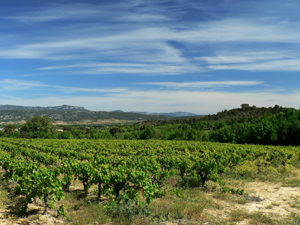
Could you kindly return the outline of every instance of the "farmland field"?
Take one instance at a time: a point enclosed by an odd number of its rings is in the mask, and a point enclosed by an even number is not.
[[[179,224],[199,224],[203,223],[222,224],[298,224],[300,204],[298,175],[299,159],[299,147],[293,147],[227,144],[187,141],[162,141],[158,140],[138,141],[110,140],[72,140],[24,139],[2,138],[0,144],[1,187],[0,192],[0,224],[15,224],[61,223],[72,224],[156,224],[160,223]]]

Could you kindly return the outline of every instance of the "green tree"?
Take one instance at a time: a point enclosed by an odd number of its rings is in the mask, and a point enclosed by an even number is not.
[[[16,128],[16,126],[12,124],[8,124],[4,127],[4,131],[6,134],[8,136],[14,133]]]
[[[111,127],[109,131],[112,136],[114,136],[118,133],[122,132],[122,129],[118,127],[112,127],[112,129]]]
[[[46,116],[40,117],[42,116],[34,116],[24,124],[22,125],[20,130],[21,132],[25,132],[32,133],[37,132],[52,133],[54,130],[54,126],[52,122],[51,118],[50,118]]]

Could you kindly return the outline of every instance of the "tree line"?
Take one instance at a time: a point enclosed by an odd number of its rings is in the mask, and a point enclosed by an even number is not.
[[[51,119],[47,117],[35,116],[22,125],[18,131],[15,130],[15,125],[9,124],[4,127],[3,131],[0,131],[0,136],[5,136],[23,138],[43,138],[66,139],[111,139],[134,140],[159,139],[160,140],[179,140],[206,141],[226,143],[277,145],[291,145],[295,146],[300,145],[300,111],[295,109],[276,106],[265,110],[259,110],[259,114],[253,107],[247,107],[240,109],[243,114],[238,117],[228,117],[234,110],[219,113],[219,116],[227,119],[210,120],[211,118],[218,115],[208,116],[204,118],[196,118],[162,121],[164,120],[152,121],[145,121],[141,123],[131,124],[126,124],[112,127],[104,126],[93,127],[64,125],[60,129],[52,124]],[[246,117],[245,114],[252,115]]]

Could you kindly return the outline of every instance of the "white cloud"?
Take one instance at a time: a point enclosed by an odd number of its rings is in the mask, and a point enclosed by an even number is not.
[[[264,51],[250,52],[252,51],[246,52],[238,52],[240,51],[235,52],[231,50],[229,54],[223,53],[217,53],[216,56],[208,56],[195,58],[198,60],[204,60],[208,62],[210,64],[230,64],[245,63],[249,63],[265,61],[269,61],[287,58],[294,58],[298,56],[295,54],[289,53],[285,53],[281,51]]]
[[[31,90],[39,88],[44,88],[42,89],[49,88],[55,90],[59,90],[70,93],[71,92],[91,92],[110,93],[117,93],[124,92],[128,89],[124,88],[111,88],[113,89],[106,88],[100,89],[102,88],[91,88],[73,87],[54,85],[50,85],[37,81],[16,80],[14,79],[3,79],[5,80],[0,80],[0,89],[3,91],[14,91],[27,90]]]
[[[298,59],[297,59],[275,60],[266,62],[262,62],[243,64],[237,64],[217,65],[213,65],[209,66],[210,69],[215,70],[236,70],[257,71],[300,71],[300,58]]]
[[[128,63],[119,62],[113,63],[88,63],[90,62],[85,63],[81,63],[68,65],[44,67],[38,68],[38,70],[45,70],[43,71],[52,70],[56,70],[73,71],[80,74],[113,74],[115,73],[124,74],[153,75],[173,75],[185,73],[190,72],[190,73],[203,71],[199,66],[191,64],[187,62],[179,62],[175,63],[169,62],[164,62],[166,63],[156,61],[156,63],[150,62]]]
[[[180,82],[182,83],[176,82],[157,82],[139,83],[142,84],[147,85],[151,85],[162,86],[172,88],[214,88],[218,87],[235,86],[250,86],[263,84],[263,82],[259,81],[207,81],[203,82]]]
[[[100,9],[100,7],[86,4],[76,4],[72,6],[63,5],[59,7],[54,6],[37,12],[25,13],[19,18],[14,16],[14,19],[30,22],[37,21],[50,21],[62,19],[76,18],[80,20],[93,18],[91,22],[87,22],[82,25],[75,26],[74,22],[69,23],[72,29],[65,28],[69,31],[56,33],[59,29],[52,26],[50,30],[34,37],[30,41],[14,40],[0,47],[0,58],[7,59],[28,59],[68,61],[65,67],[45,67],[52,70],[80,68],[80,71],[72,70],[72,72],[90,74],[145,74],[166,75],[196,73],[206,71],[200,60],[208,62],[208,70],[226,70],[230,69],[241,70],[260,70],[299,71],[298,47],[289,47],[287,52],[270,50],[273,47],[264,46],[260,52],[252,52],[251,45],[255,43],[299,45],[300,39],[299,24],[288,21],[283,23],[267,20],[243,18],[227,18],[211,21],[194,21],[190,27],[184,22],[176,27],[169,18],[173,17],[157,7],[153,6],[145,12],[141,10],[129,10],[130,6],[121,3],[114,8],[122,13],[111,19],[112,5],[107,5]],[[247,46],[233,54],[220,53],[220,49],[227,48],[227,52],[234,52],[233,43]],[[89,61],[96,59],[100,64],[77,66],[73,61]],[[189,52],[185,54],[184,49],[173,47],[168,41],[174,41],[189,47]],[[103,17],[112,23],[107,25],[100,22],[96,27],[94,19]],[[210,52],[202,53],[203,46],[211,48]],[[141,2],[130,1],[130,5],[140,5]],[[178,27],[185,27],[185,29],[175,29]],[[195,57],[188,56],[192,52]],[[160,26],[159,20],[165,25]],[[68,62],[72,61],[74,67]],[[65,10],[69,7],[73,10]],[[121,9],[126,9],[123,13]],[[140,21],[138,16],[142,16]]]
[[[38,8],[36,9],[32,6],[31,11],[27,12],[22,11],[19,15],[1,16],[3,18],[13,20],[19,23],[30,23],[49,22],[57,20],[76,19],[90,18],[102,13],[101,7],[92,7],[91,5],[74,3],[70,5],[62,4],[51,4],[50,6],[43,8]]]
[[[58,56],[58,59],[79,57],[93,57],[97,55],[105,57],[109,56],[118,59],[126,56],[131,60],[144,60],[153,62],[157,59],[164,62],[181,62],[185,60],[177,49],[165,43],[171,40],[186,44],[192,44],[195,48],[199,48],[199,45],[208,44],[230,42],[234,42],[253,43],[257,42],[266,43],[294,43],[296,44],[300,42],[300,34],[297,24],[290,23],[287,25],[275,24],[266,24],[237,19],[229,19],[225,20],[210,22],[199,22],[197,26],[178,31],[167,26],[162,28],[156,27],[136,28],[129,24],[134,29],[123,30],[120,25],[113,25],[110,31],[104,33],[100,30],[94,38],[75,38],[69,33],[66,40],[65,37],[54,37],[50,34],[52,41],[47,41],[35,40],[34,43],[25,43],[17,45],[12,44],[6,48],[1,48],[0,57],[5,58],[31,58],[54,59]],[[95,34],[90,35],[95,36]]]
[[[41,83],[42,82],[34,81],[19,80],[11,79],[2,79],[4,80],[0,80],[0,86],[2,91],[11,91],[26,90],[35,88],[40,87],[44,87],[49,86]]]
[[[234,70],[257,71],[300,71],[300,55],[296,52],[287,51],[283,49],[284,50],[273,51],[267,52],[263,51],[251,52],[231,52],[231,54],[221,53],[217,53],[216,56],[204,57],[198,57],[197,60],[202,60],[208,62],[208,69],[213,70]]]

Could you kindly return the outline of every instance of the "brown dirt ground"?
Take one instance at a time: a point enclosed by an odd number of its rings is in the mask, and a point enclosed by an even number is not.
[[[217,220],[225,220],[225,221],[229,219],[229,215],[232,210],[242,210],[248,213],[259,212],[269,217],[278,219],[282,219],[291,215],[291,213],[299,213],[300,193],[300,187],[282,187],[281,183],[276,184],[272,183],[264,182],[250,182],[244,184],[244,188],[249,200],[244,204],[239,204],[225,200],[216,199],[215,201],[219,204],[221,209],[206,210],[205,213],[206,213]],[[238,224],[248,224],[247,218],[242,221],[236,223]]]

